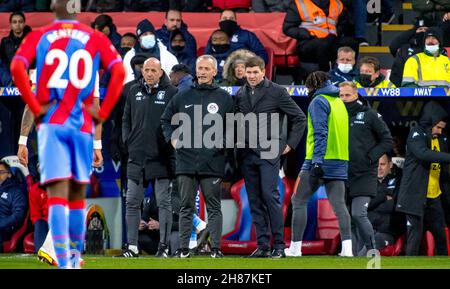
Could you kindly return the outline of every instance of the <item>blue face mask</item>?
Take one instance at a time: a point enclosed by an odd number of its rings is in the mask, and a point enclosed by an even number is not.
[[[140,40],[141,46],[145,49],[150,49],[154,47],[156,43],[156,40],[155,35],[146,35],[141,37],[141,42]]]

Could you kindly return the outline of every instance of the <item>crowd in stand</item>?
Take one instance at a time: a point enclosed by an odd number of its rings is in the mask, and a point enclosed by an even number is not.
[[[436,7],[423,7],[423,15],[416,19],[414,28],[401,34],[391,42],[390,50],[395,59],[390,76],[383,75],[379,60],[374,57],[364,57],[357,61],[360,46],[366,45],[364,31],[358,31],[358,22],[367,20],[356,12],[362,1],[319,0],[309,1],[150,1],[126,1],[82,1],[82,11],[102,12],[127,11],[166,11],[164,26],[158,28],[148,19],[141,20],[133,33],[119,34],[112,18],[106,14],[99,15],[92,24],[93,28],[105,34],[123,58],[126,71],[123,95],[112,116],[114,122],[112,146],[112,158],[128,163],[130,143],[124,144],[124,136],[136,128],[129,126],[133,117],[127,96],[139,91],[154,95],[163,90],[166,95],[184,90],[190,91],[198,76],[197,42],[182,19],[181,11],[192,12],[221,11],[218,27],[207,41],[204,53],[214,57],[218,69],[213,84],[225,86],[243,86],[247,84],[245,69],[248,61],[257,55],[267,64],[268,55],[255,33],[239,27],[239,17],[246,16],[235,12],[286,12],[282,32],[297,40],[297,50],[300,60],[298,83],[304,82],[316,70],[327,72],[327,77],[314,84],[317,95],[342,94],[345,87],[353,89],[365,87],[383,88],[400,87],[450,87],[450,61],[444,48],[449,46],[448,34],[450,23],[450,3],[438,3]],[[371,169],[378,166],[376,189],[360,202],[367,201],[366,210],[359,211],[349,202],[354,223],[356,223],[362,236],[354,242],[353,254],[364,254],[365,250],[392,245],[400,235],[407,231],[408,242],[407,254],[417,255],[423,229],[430,229],[435,236],[438,254],[446,254],[444,228],[450,221],[450,198],[447,189],[450,179],[438,176],[448,176],[448,145],[441,132],[445,127],[446,116],[441,107],[433,104],[429,109],[423,112],[420,125],[408,135],[408,146],[414,148],[407,152],[403,178],[400,168],[392,164],[392,139],[389,134],[389,148],[379,152],[369,160]],[[183,240],[172,240],[171,234],[178,225],[156,211],[163,209],[171,212],[157,199],[158,204],[147,202],[145,213],[135,234],[129,237],[133,244],[124,251],[124,257],[138,256],[137,245],[149,252],[167,256],[169,244],[176,249],[181,241],[185,249],[191,231],[203,232],[203,225],[195,226],[195,215],[191,210],[182,212]],[[9,66],[21,42],[32,29],[26,23],[26,17],[22,12],[49,11],[50,1],[3,1],[0,12],[11,12],[9,20],[11,30],[9,35],[1,40],[0,86],[14,86],[9,72]],[[26,195],[15,182],[8,163],[0,163],[0,234],[0,245],[22,224],[27,210]],[[31,218],[36,230],[35,237],[36,244],[43,244],[48,229],[46,225],[45,190],[29,178],[29,198]],[[151,66],[149,59],[156,59],[154,66],[158,76],[153,83],[146,80],[145,65]],[[415,201],[425,204],[417,209],[408,197],[408,187],[424,190],[414,195]],[[381,21],[388,23],[393,15],[391,1],[383,1],[387,10]],[[299,239],[293,241],[288,255],[298,256]],[[109,73],[103,73],[98,81],[103,88],[109,81]],[[214,228],[213,248],[218,249],[219,229]],[[431,185],[418,183],[416,173],[421,173],[420,179],[430,180]],[[130,164],[123,178],[130,180]],[[355,122],[361,121],[360,114],[354,113]],[[363,228],[366,221],[370,222],[372,229]],[[207,213],[218,214],[216,206]],[[365,102],[359,109],[370,110]],[[157,175],[154,179],[165,179],[169,177]],[[160,230],[161,224],[165,224],[167,232]],[[268,253],[255,252],[261,257]],[[357,97],[350,102],[361,101]],[[183,251],[178,256],[189,254]],[[216,256],[220,256],[220,251],[215,251]]]

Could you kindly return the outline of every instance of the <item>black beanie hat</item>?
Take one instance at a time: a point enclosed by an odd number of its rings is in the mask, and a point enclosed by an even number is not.
[[[139,39],[141,35],[145,33],[146,32],[150,32],[154,34],[157,34],[153,25],[149,20],[145,19],[138,23],[136,33],[137,38]]]

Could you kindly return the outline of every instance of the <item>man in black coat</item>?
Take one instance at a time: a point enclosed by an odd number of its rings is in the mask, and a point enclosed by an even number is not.
[[[22,41],[29,32],[31,32],[31,28],[24,23],[26,22],[25,15],[21,12],[12,12],[9,18],[10,28],[10,34],[6,37],[2,38],[0,46],[0,73],[1,71],[0,80],[0,86],[7,86],[12,85],[12,81],[10,75],[9,68],[12,60]]]
[[[407,224],[407,238],[406,255],[414,256],[419,254],[423,231],[428,230],[434,235],[436,252],[439,255],[447,255],[444,212],[442,206],[447,207],[450,194],[450,180],[449,171],[450,155],[448,151],[448,139],[442,132],[446,125],[445,120],[448,116],[445,110],[436,102],[430,101],[425,105],[418,125],[411,128],[407,141],[407,148],[402,180],[396,210],[406,214]]]
[[[296,148],[302,137],[306,126],[306,116],[290,96],[284,88],[264,78],[265,72],[265,62],[259,57],[250,57],[245,64],[247,84],[240,88],[235,97],[235,113],[240,114],[246,120],[254,116],[258,121],[252,125],[251,121],[245,121],[245,147],[239,152],[243,162],[242,167],[252,216],[256,229],[258,248],[249,256],[258,258],[262,257],[285,258],[284,223],[278,187],[278,180],[280,165],[280,156]],[[284,136],[282,125],[285,116],[287,119],[288,133]],[[273,252],[270,251],[270,239],[269,224],[273,238]],[[238,122],[238,142],[242,131]],[[264,143],[261,137],[264,133],[267,138],[268,143]],[[273,119],[272,116],[278,116],[278,119]]]
[[[156,257],[168,257],[168,247],[172,223],[171,194],[171,178],[173,178],[173,149],[165,142],[159,120],[164,110],[173,96],[177,91],[163,71],[159,60],[153,57],[145,60],[142,71],[143,78],[131,87],[127,96],[122,122],[122,138],[129,154],[127,167],[128,189],[126,197],[126,217],[128,248],[122,253],[121,257],[138,257],[138,229],[141,218],[140,211],[142,202],[144,198],[144,189],[152,181],[159,211],[160,233],[160,243]]]
[[[379,159],[378,166],[378,176],[377,193],[375,197],[371,199],[368,209],[368,216],[374,230],[375,236],[375,245],[376,249],[380,250],[389,245],[393,245],[398,237],[404,233],[404,214],[395,211],[395,205],[397,201],[399,188],[400,188],[401,170],[393,165],[391,154],[385,154]]]
[[[184,258],[190,257],[189,246],[189,240],[191,235],[197,188],[199,183],[205,200],[208,217],[208,227],[211,237],[211,258],[222,258],[223,254],[220,250],[220,241],[222,233],[221,192],[223,178],[225,171],[225,153],[224,146],[225,140],[226,114],[233,112],[233,101],[230,95],[213,82],[217,71],[217,61],[212,55],[203,55],[196,60],[196,71],[197,81],[188,89],[176,94],[167,107],[161,117],[161,123],[165,139],[170,144],[176,149],[176,178],[181,201],[181,206],[179,218],[180,248],[177,253],[177,257]]]
[[[358,255],[365,254],[366,250],[370,250],[375,248],[375,241],[373,228],[367,216],[367,210],[369,205],[370,199],[376,196],[377,188],[377,175],[378,161],[381,156],[392,149],[392,137],[387,126],[378,113],[373,110],[362,100],[358,99],[358,91],[355,82],[344,82],[340,84],[340,97],[345,104],[349,114],[349,148],[348,191],[348,195],[351,201],[351,213],[357,234],[352,234],[361,237],[361,240],[355,240],[354,245],[354,255]],[[365,247],[361,252],[358,247],[358,241],[363,242]]]

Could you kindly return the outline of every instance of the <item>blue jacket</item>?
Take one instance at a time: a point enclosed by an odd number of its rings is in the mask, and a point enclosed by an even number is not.
[[[187,52],[191,55],[197,55],[197,46],[196,41],[193,35],[188,31],[188,26],[184,23],[182,23],[180,29],[179,29],[181,32],[186,43],[186,47],[189,52]],[[169,48],[171,47],[170,42],[171,38],[172,39],[171,33],[167,28],[165,24],[161,28],[156,31],[156,37],[167,47],[169,51],[173,53],[173,51]]]
[[[120,53],[120,51],[121,45],[120,47],[121,40],[121,36],[117,31],[117,29],[115,25],[113,24],[111,27],[109,38],[111,42],[118,52]],[[99,82],[100,87],[107,87],[109,83],[111,77],[109,72],[107,71],[104,72]]]
[[[28,209],[28,202],[25,193],[22,189],[20,184],[12,178],[8,178],[0,187],[0,231],[3,232],[10,231],[14,231],[20,227],[23,223]]]
[[[340,71],[338,67],[336,67],[330,71],[329,74],[330,79],[332,84],[336,86],[345,81],[353,81],[359,74],[359,73],[358,69],[354,68],[349,72],[348,73],[344,73],[341,71]]]
[[[241,49],[246,49],[251,51],[262,58],[267,65],[268,60],[268,56],[266,51],[264,47],[260,41],[257,37],[255,33],[244,29],[239,28],[237,32],[231,37],[230,42],[230,53],[236,50]],[[210,36],[205,50],[205,54],[209,54],[211,50],[211,38]]]
[[[185,90],[190,89],[193,84],[193,76],[188,74],[189,75],[184,76],[180,81],[177,87],[178,88],[178,92],[184,91]]]
[[[221,81],[223,76],[222,75],[223,70],[227,57],[231,54],[232,50],[231,47],[227,52],[223,53],[217,53],[212,51],[212,49],[209,51],[205,51],[205,54],[208,54],[213,56],[217,61],[217,74],[215,78],[217,81]]]
[[[329,85],[317,90],[314,94],[313,99],[308,108],[308,112],[315,132],[314,137],[314,150],[312,160],[305,160],[301,170],[310,170],[313,163],[321,164],[324,174],[324,179],[340,179],[344,180],[347,179],[348,161],[340,160],[323,160],[326,152],[328,132],[328,117],[331,109],[328,101],[320,94],[325,94],[331,96],[339,97],[339,89],[330,82]]]

